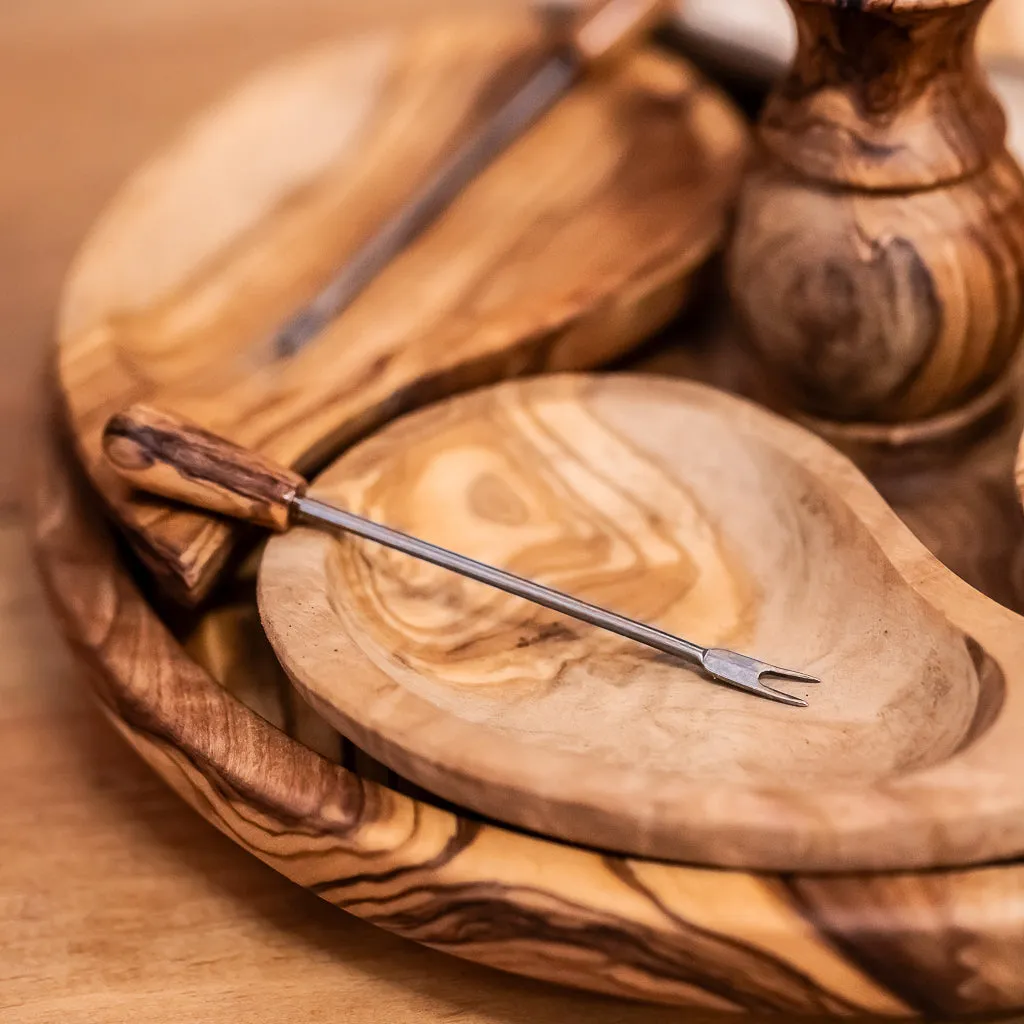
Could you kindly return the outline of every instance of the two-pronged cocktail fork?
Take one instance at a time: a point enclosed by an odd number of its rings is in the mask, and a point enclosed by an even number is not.
[[[730,650],[705,647],[488,564],[483,563],[305,495],[306,481],[298,474],[181,419],[137,405],[109,420],[103,444],[109,462],[122,477],[143,490],[280,531],[295,523],[326,525],[383,545],[697,665],[716,680],[746,692],[792,706],[807,706],[804,700],[773,688],[763,680],[768,677],[802,683],[818,683],[817,677],[778,667]]]

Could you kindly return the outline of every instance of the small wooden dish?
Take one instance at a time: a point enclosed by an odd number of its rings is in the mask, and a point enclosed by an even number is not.
[[[134,178],[95,227],[67,287],[60,320],[59,377],[77,449],[92,480],[166,590],[192,604],[209,592],[239,531],[221,519],[138,500],[103,464],[99,436],[109,415],[143,399],[305,471],[396,414],[444,395],[522,372],[592,367],[623,353],[675,314],[688,293],[690,278],[720,242],[747,150],[747,128],[730,101],[678,57],[648,48],[580,84],[470,185],[438,222],[396,259],[329,328],[293,358],[277,358],[270,343],[273,331],[310,298],[469,130],[483,122],[537,62],[543,39],[536,19],[524,12],[441,19],[334,43],[255,77]]]
[[[659,863],[594,852],[501,828],[420,797],[344,742],[290,691],[253,631],[255,612],[250,595],[202,613],[167,612],[140,593],[138,566],[114,540],[75,456],[92,464],[84,415],[99,429],[103,381],[132,379],[141,385],[113,402],[171,394],[149,385],[155,377],[186,385],[203,347],[134,328],[159,318],[159,283],[168,282],[169,310],[198,308],[177,298],[202,289],[210,218],[185,215],[202,196],[228,199],[249,154],[272,155],[272,138],[316,141],[284,102],[272,137],[260,97],[320,95],[330,124],[349,71],[358,78],[366,64],[341,44],[258,80],[139,177],[121,197],[79,260],[61,321],[63,342],[79,341],[74,358],[64,355],[62,399],[75,413],[74,454],[47,441],[31,511],[38,563],[68,645],[114,727],[185,800],[236,843],[326,900],[392,932],[479,963],[629,998],[732,1012],[839,1017],[970,1016],[1024,1011],[1024,865],[1020,862],[927,872],[753,873]],[[347,417],[336,439],[350,437],[429,397],[522,370],[545,343],[537,338],[449,366],[439,380],[422,373],[437,352],[395,359],[396,376],[367,389],[372,376],[353,371],[336,393]],[[745,135],[731,105],[698,79],[683,108],[705,114],[685,152],[708,155],[684,215],[711,218],[718,237]],[[195,599],[216,577],[225,546],[213,520],[181,518],[183,531],[151,535],[195,542],[178,582]],[[587,341],[586,325],[601,326],[606,308],[598,303],[564,336]],[[688,283],[688,269],[665,285],[677,299]],[[361,351],[341,345],[322,364],[350,351],[357,371]],[[251,379],[253,408],[260,408],[258,372]],[[111,332],[141,344],[106,345]],[[286,430],[298,432],[305,422],[302,409]],[[701,137],[719,139],[723,146],[701,147]],[[536,365],[564,365],[538,356]],[[656,303],[651,324],[665,311]]]
[[[312,493],[411,533],[534,578],[709,646],[729,647],[821,676],[822,685],[802,691],[811,707],[796,710],[711,684],[672,659],[386,549],[322,531],[298,528],[269,542],[260,572],[260,612],[279,659],[300,690],[337,729],[407,779],[462,805],[544,834],[639,855],[724,866],[779,870],[886,869],[974,863],[1024,851],[1024,796],[1014,781],[1024,769],[1020,683],[1024,654],[1024,623],[940,567],[849,463],[810,433],[755,407],[698,385],[646,377],[558,377],[506,383],[410,415],[353,448],[318,480]]]

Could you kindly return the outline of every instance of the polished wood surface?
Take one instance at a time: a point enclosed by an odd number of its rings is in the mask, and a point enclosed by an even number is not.
[[[977,846],[978,830],[1003,831],[1005,822],[982,824],[987,788],[1002,793],[1013,774],[1013,675],[1014,649],[994,658],[983,637],[1015,630],[1005,616],[969,634],[957,630],[912,582],[923,571],[903,540],[901,576],[879,545],[880,533],[864,510],[865,480],[849,500],[842,462],[795,442],[783,425],[711,391],[618,374],[603,378],[553,376],[483,390],[412,415],[356,446],[317,481],[316,493],[337,506],[716,647],[747,649],[773,663],[801,666],[826,680],[811,709],[794,712],[717,686],[711,694],[697,671],[411,558],[328,531],[308,528],[270,546],[262,560],[260,607],[277,656],[303,694],[342,733],[419,786],[484,814],[563,839],[663,859],[773,870],[920,867],[981,861],[1020,852],[1017,847]],[[307,489],[302,478],[174,416],[135,406],[111,419],[103,441],[113,467],[146,491],[282,530],[289,525],[292,500]],[[967,847],[950,847],[950,827],[969,837]],[[919,775],[942,765],[922,794]],[[808,564],[832,567],[807,577]],[[901,776],[918,775],[907,793]],[[628,498],[614,483],[629,479]]]
[[[987,789],[1008,787],[991,769],[1013,776],[1012,723],[1012,646],[994,658],[983,638],[1015,629],[1009,621],[959,633],[910,581],[923,572],[904,544],[902,578],[878,545],[878,530],[863,510],[866,480],[850,502],[841,464],[794,442],[779,421],[752,416],[725,396],[647,378],[555,376],[478,392],[406,418],[357,446],[317,481],[317,494],[346,509],[716,647],[749,649],[770,662],[804,667],[831,683],[808,710],[783,709],[725,689],[704,693],[698,672],[410,558],[313,528],[271,545],[262,561],[261,610],[278,657],[307,698],[338,729],[407,778],[466,807],[552,836],[644,856],[771,870],[920,867],[980,861],[1017,853],[1018,847],[977,845],[984,810]],[[175,416],[136,406],[111,418],[103,442],[113,468],[146,491],[281,530],[289,525],[293,498],[307,489],[304,479]],[[907,793],[900,777],[943,766],[921,794],[919,776]],[[874,440],[867,435],[851,453],[863,461]],[[967,847],[950,848],[950,828],[969,838]],[[807,579],[804,565],[834,566]],[[628,499],[613,483],[621,478],[631,480]],[[898,824],[904,836],[897,850],[889,837]],[[937,437],[946,449],[954,442],[946,428]]]
[[[1024,423],[1024,407],[1018,383],[1010,378],[1000,400],[973,410],[961,410],[922,424],[907,424],[898,429],[882,424],[843,424],[805,416],[804,423],[850,457],[887,502],[935,556],[966,582],[1005,607],[1024,614],[1024,519],[1014,478],[1014,465]],[[719,289],[711,287],[700,306],[687,319],[684,331],[674,332],[627,363],[631,369],[701,381],[751,399],[784,414],[791,413],[749,346],[743,326]]]
[[[23,467],[35,453],[26,442],[41,421],[35,379],[49,346],[58,286],[78,241],[121,180],[177,130],[182,122],[250,71],[281,54],[354,26],[372,27],[417,13],[419,2],[382,0],[372,5],[296,0],[285,7],[269,0],[183,0],[173,5],[106,0],[41,1],[7,6],[0,21],[0,108],[15,146],[0,166],[0,259],[8,286],[1,290],[3,374],[0,379],[0,629],[5,655],[0,712],[0,824],[5,835],[18,834],[0,861],[0,885],[7,913],[0,965],[0,1003],[5,1021],[46,1024],[60,1017],[101,1024],[125,1020],[283,1023],[323,1018],[421,1023],[456,1020],[470,1024],[533,1024],[585,1018],[599,1024],[709,1021],[707,1015],[610,1001],[488,970],[404,941],[343,914],[280,876],[208,826],[121,742],[93,708],[43,602],[24,545],[20,519]],[[957,902],[936,904],[950,923],[946,944],[923,942],[897,958],[892,946],[859,947],[942,1020],[977,1008],[989,987],[1020,975],[1020,948],[977,939],[985,928],[1019,937],[1021,928],[1006,916],[1022,888],[1005,888],[1006,868],[972,873]],[[998,527],[961,529],[923,502],[934,478],[922,474],[893,480],[905,509],[916,507],[923,533],[977,578],[1008,577],[1008,553],[991,540]],[[1008,525],[1019,512],[1003,505],[1003,473],[985,471],[973,493],[977,508],[991,502]],[[251,598],[221,615],[240,628],[256,614]],[[876,879],[877,904],[891,903],[904,881]],[[840,927],[867,912],[839,901],[830,901]],[[941,976],[921,968],[935,963],[944,947],[958,958]],[[254,678],[249,666],[226,660],[239,685]],[[210,644],[224,656],[254,648]],[[996,6],[1013,18],[1016,0],[997,0]],[[935,875],[925,896],[932,898],[944,883]],[[304,743],[327,743],[304,731]],[[956,550],[957,535],[972,542]]]
[[[536,61],[543,33],[537,18],[480,14],[332,42],[262,74],[217,107],[124,187],[86,242],[68,285],[59,319],[59,374],[79,450],[92,478],[163,585],[184,601],[198,600],[209,590],[237,535],[222,519],[135,502],[123,482],[106,470],[99,439],[107,417],[133,401],[148,401],[288,464],[307,469],[384,420],[439,396],[519,372],[596,365],[631,347],[678,309],[694,271],[719,241],[745,152],[746,128],[726,98],[677,59],[645,49],[583,82],[471,184],[438,222],[400,255],[321,335],[291,358],[277,358],[270,341],[274,329],[313,295],[458,138],[487,119]]]
[[[1024,250],[1024,194],[1019,169],[1008,157],[968,181],[910,196],[905,193],[851,196],[827,186],[810,186],[774,164],[754,172],[745,184],[732,256],[732,293],[763,356],[801,407],[828,419],[900,422],[938,415],[968,401],[997,381],[1017,352],[1024,311],[1020,255]],[[794,229],[793,224],[814,225],[813,232]]]
[[[814,181],[871,191],[927,188],[959,180],[983,170],[1003,153],[1005,120],[975,53],[976,32],[990,0],[903,0],[849,4],[832,0],[790,0],[800,43],[791,70],[769,98],[759,125],[759,138],[774,157],[799,174]]]
[[[362,754],[324,725],[290,686],[275,660],[267,657],[267,641],[255,610],[252,593],[254,566],[246,568],[222,607],[203,617],[189,644],[192,654],[225,686],[265,717],[306,744],[370,777],[407,791],[409,784]],[[1015,974],[1021,953],[1015,944],[1004,945],[1003,939],[1012,922],[997,923],[998,911],[987,920],[995,926],[988,941],[981,945],[981,922],[988,915],[980,913],[985,893],[1018,892],[1017,883],[998,870],[985,870],[955,875],[969,899],[975,902],[971,911],[959,899],[945,906],[969,930],[975,950],[984,949],[984,966],[980,975],[976,963],[966,969],[951,964],[941,978],[922,974],[918,967],[921,957],[941,957],[933,940],[916,941],[911,954],[879,935],[856,945],[856,956],[863,956],[903,991],[911,992],[935,1019],[950,1013],[971,1013],[981,1008],[980,994],[1006,972]],[[854,921],[863,927],[871,915],[899,905],[901,914],[911,905],[917,913],[933,914],[939,904],[931,903],[932,911],[911,896],[910,876],[876,875],[871,896],[865,900],[868,878],[859,885],[848,878],[819,886],[812,880],[796,882],[795,891],[810,890],[822,901],[817,905],[826,918],[846,926],[836,936],[849,936]],[[928,898],[934,900],[939,893],[932,891]]]
[[[796,49],[796,30],[785,0],[678,0],[676,7],[676,24],[684,33],[693,51],[728,72],[745,78],[769,82],[784,73]],[[1024,58],[1024,9],[1017,0],[992,0],[989,10],[982,20],[979,33],[979,46],[986,64],[1002,66]]]
[[[4,940],[0,957],[0,1017],[11,1024],[50,1024],[58,1018],[88,1024],[182,1024],[291,1024],[319,1019],[402,1024],[560,1024],[581,1014],[598,1024],[667,1024],[708,1018],[588,996],[479,967],[398,938],[339,912],[245,853],[184,804],[111,730],[94,705],[45,605],[26,546],[23,518],[26,467],[38,460],[30,442],[45,419],[37,379],[50,352],[58,287],[81,237],[123,178],[196,112],[265,61],[338,32],[417,16],[419,1],[385,0],[369,5],[320,0],[183,0],[173,4],[102,0],[7,4],[0,18],[0,108],[11,144],[0,164],[0,262],[7,282],[0,294],[0,621],[5,666],[0,675],[0,836],[0,899],[4,908]]]
[[[928,418],[965,404],[994,383],[1017,357],[1024,318],[1024,177],[1005,147],[1005,119],[974,52],[977,24],[988,3],[978,0],[950,5],[941,0],[893,4],[834,4],[827,0],[791,0],[801,43],[792,68],[770,95],[758,126],[765,159],[744,185],[731,252],[731,291],[760,353],[800,407],[831,419],[895,422]]]
[[[45,419],[37,380],[50,353],[57,291],[80,239],[123,178],[206,104],[265,62],[344,30],[372,28],[422,13],[420,0],[381,0],[371,5],[324,0],[180,0],[173,4],[127,0],[40,1],[6,5],[0,18],[0,105],[10,145],[0,166],[0,261],[7,283],[0,293],[0,630],[5,662],[0,677],[0,836],[0,896],[4,909],[4,940],[0,958],[0,1017],[11,1024],[50,1024],[59,1018],[87,1024],[182,1024],[291,1024],[322,1019],[420,1024],[560,1024],[581,1014],[598,1024],[666,1024],[708,1017],[593,997],[489,970],[400,939],[344,914],[269,869],[207,824],[123,743],[97,711],[46,607],[27,549],[23,520],[26,468],[39,454],[29,443]]]

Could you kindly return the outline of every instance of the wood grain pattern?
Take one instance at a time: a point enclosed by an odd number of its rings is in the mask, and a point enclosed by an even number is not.
[[[94,1024],[133,1019],[162,1024],[194,1019],[225,1024],[256,1016],[263,1024],[324,1016],[408,1024],[457,1019],[461,1024],[552,1024],[581,1019],[597,1024],[710,1024],[718,1015],[634,1005],[504,976],[417,946],[359,922],[293,886],[207,826],[123,746],[85,702],[76,667],[47,620],[21,545],[21,526],[9,512],[1,536],[4,592],[0,612],[5,660],[0,711],[3,825],[20,837],[5,849],[2,874],[9,915],[0,973],[4,1019],[12,1024],[47,1024],[61,1017]],[[124,173],[207,97],[273,54],[350,26],[416,16],[416,0],[388,0],[358,7],[331,0],[302,0],[284,7],[268,0],[184,0],[170,8],[105,0],[70,5],[46,1],[9,6],[0,22],[0,103],[17,150],[0,168],[5,215],[0,250],[8,285],[0,294],[5,364],[0,403],[7,458],[0,460],[9,510],[23,495],[14,470],[39,456],[26,450],[26,407],[39,399],[28,380],[46,341],[57,284],[78,237]],[[959,1005],[974,1011],[1015,1007],[1004,980],[1019,976],[1019,890],[1008,867],[968,873],[979,880],[970,888],[947,875],[899,914],[903,930],[933,911],[952,926],[922,942],[911,966],[887,972],[947,1021]],[[1014,503],[1011,468],[1015,438],[998,460],[985,457],[988,444],[934,457],[932,474],[919,464],[888,474],[900,485],[901,511],[927,521],[926,540],[939,542],[944,559],[962,557],[965,572],[1009,583],[1009,569],[1024,547],[1007,530],[1023,518]],[[239,688],[268,673],[262,646],[225,641],[219,647]],[[66,535],[65,574],[77,578],[72,536]],[[862,950],[882,942],[883,931],[863,931]],[[910,902],[919,885],[898,878],[895,886]],[[667,363],[690,356],[689,347],[666,354]],[[995,517],[978,514],[990,503],[1001,511]],[[996,0],[1012,13],[1018,0]],[[751,1010],[757,1021],[778,1020]]]
[[[791,71],[770,96],[759,125],[759,138],[772,156],[799,174],[814,181],[869,191],[918,190],[961,180],[986,168],[1004,153],[1005,120],[974,51],[977,28],[990,0],[967,0],[952,4],[939,0],[848,4],[831,0],[791,0],[798,31],[798,48]]]
[[[718,242],[746,147],[742,121],[724,98],[680,61],[647,50],[577,89],[470,187],[439,223],[409,249],[312,345],[285,362],[273,359],[267,341],[273,328],[312,294],[437,160],[445,147],[485,116],[527,69],[538,43],[538,27],[525,16],[465,18],[335,44],[255,79],[128,184],[87,243],[66,293],[60,324],[60,377],[78,448],[95,483],[163,583],[191,601],[208,591],[231,546],[232,530],[210,517],[139,504],[102,466],[99,435],[108,416],[135,400],[147,400],[288,464],[306,468],[396,413],[452,391],[527,370],[595,365],[628,348],[678,309],[691,274]]]
[[[858,962],[870,964],[871,973],[933,1018],[976,1014],[1005,1004],[999,995],[1007,977],[1015,977],[1021,951],[1014,912],[999,911],[999,900],[1016,901],[1024,876],[1005,866],[955,873],[956,884],[971,900],[948,902],[948,875],[927,875],[897,874],[830,878],[792,875],[778,887],[809,913],[819,928]],[[269,649],[254,604],[255,578],[247,571],[240,588],[223,608],[212,611],[199,621],[204,643],[190,643],[189,650],[214,678],[269,721],[313,749],[320,750],[366,777],[435,804],[438,799],[413,786],[335,733],[294,690]],[[873,922],[889,916],[894,923],[885,934]],[[922,920],[935,932],[926,940],[919,931]],[[921,901],[916,893],[926,891],[928,901]]]
[[[289,526],[293,500],[306,491],[306,479],[252,451],[236,446],[184,419],[141,405],[134,405],[110,418],[104,430],[102,444],[106,460],[131,487],[281,532]]]
[[[796,29],[785,0],[678,0],[673,27],[682,33],[686,49],[730,76],[759,81],[767,85],[783,76],[792,61],[796,48]],[[991,0],[988,10],[981,20],[978,42],[979,50],[988,69],[1024,57],[1024,11],[1016,0]]]
[[[5,1024],[120,1024],[132,1020],[155,1024],[293,1024],[318,1018],[400,1024],[561,1024],[583,1014],[593,1024],[678,1024],[679,1010],[616,1001],[492,971],[395,937],[331,907],[254,858],[206,823],[123,743],[99,714],[48,610],[28,553],[23,518],[30,503],[24,471],[38,459],[38,427],[45,423],[37,380],[42,364],[52,361],[53,321],[59,286],[81,237],[123,178],[197,111],[246,74],[290,51],[348,32],[411,22],[452,6],[447,0],[380,0],[372,5],[320,0],[181,0],[173,5],[123,0],[40,1],[6,5],[0,20],[0,108],[9,144],[0,167],[0,258],[5,284],[0,293],[0,622],[5,667],[0,674],[0,833],[5,838],[0,876],[5,933],[0,964],[0,1014]],[[464,13],[500,5],[505,0],[460,0]]]
[[[731,290],[759,351],[799,406],[832,419],[895,422],[927,418],[957,407],[992,385],[1015,359],[1024,325],[1024,178],[1005,148],[1005,120],[973,52],[976,27],[987,0],[949,5],[940,2],[840,5],[821,0],[792,0],[801,42],[792,70],[770,96],[758,128],[766,159],[744,186],[730,261]]]
[[[1014,864],[971,871],[825,876],[768,876],[665,865],[586,852],[464,819],[375,785],[325,760],[240,704],[183,650],[147,605],[120,564],[96,509],[65,466],[51,457],[36,495],[36,555],[64,633],[116,728],[187,801],[243,847],[336,905],[393,932],[482,963],[599,991],[698,1008],[811,1016],[991,1013],[1024,1009],[1024,981],[1012,967],[1024,954],[1018,915],[1024,871]],[[236,671],[248,658],[244,647],[235,649]]]
[[[796,51],[796,27],[785,0],[680,0],[675,16],[665,30],[679,48],[714,75],[734,84],[754,110],[774,84],[784,77]],[[1007,119],[1007,146],[1019,161],[1024,154],[1024,10],[1015,0],[993,0],[980,24],[977,46],[991,87],[1002,105]]]
[[[383,549],[304,528],[270,542],[261,570],[260,607],[269,638],[289,675],[325,717],[369,753],[432,792],[502,820],[581,843],[681,861],[773,870],[931,867],[1016,855],[1024,846],[1010,794],[1016,765],[1014,680],[1022,623],[941,571],[852,467],[805,432],[711,391],[653,379],[562,377],[501,385],[411,416],[355,447],[317,483],[316,493],[365,515],[624,612],[706,645],[735,648],[821,676],[808,709],[793,710],[710,684],[691,670],[629,643]]]

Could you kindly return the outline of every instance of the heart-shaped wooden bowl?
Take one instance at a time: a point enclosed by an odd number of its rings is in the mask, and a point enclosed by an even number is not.
[[[579,85],[465,190],[444,216],[388,266],[350,308],[294,358],[276,358],[271,341],[275,328],[309,300],[464,135],[485,120],[536,63],[543,40],[537,20],[522,12],[441,19],[338,42],[255,77],[131,181],[93,231],[66,290],[60,321],[59,377],[80,457],[92,480],[164,586],[188,602],[200,599],[214,582],[238,531],[216,518],[137,500],[103,464],[99,437],[108,416],[134,401],[147,400],[285,462],[309,468],[369,429],[427,400],[522,372],[595,366],[626,351],[673,315],[687,295],[691,276],[720,242],[747,149],[747,128],[727,98],[673,54],[647,49]]]
[[[655,652],[374,545],[312,529],[295,529],[269,542],[260,574],[260,612],[282,665],[320,712],[371,754],[426,789],[496,818],[573,841],[635,854],[711,865],[780,870],[887,869],[973,863],[1024,851],[1024,795],[1014,781],[1024,769],[1023,620],[980,595],[939,565],[848,462],[808,431],[701,385],[648,377],[566,375],[511,382],[442,403],[402,419],[351,450],[316,483],[314,494],[429,540],[539,580],[712,647],[732,648],[822,677],[821,687],[794,690],[811,705],[797,710],[704,682],[695,671]]]
[[[516,972],[630,998],[755,1014],[949,1017],[1024,1010],[1024,899],[1024,865],[1014,862],[970,869],[895,873],[765,874],[672,865],[593,852],[510,831],[411,797],[334,763],[364,764],[285,689],[260,640],[252,598],[207,612],[191,627],[190,654],[140,593],[78,469],[53,444],[41,453],[33,513],[37,561],[64,634],[104,710],[118,731],[181,796],[236,843],[325,899],[388,930],[469,959]],[[218,682],[211,669],[259,711],[253,711]]]

